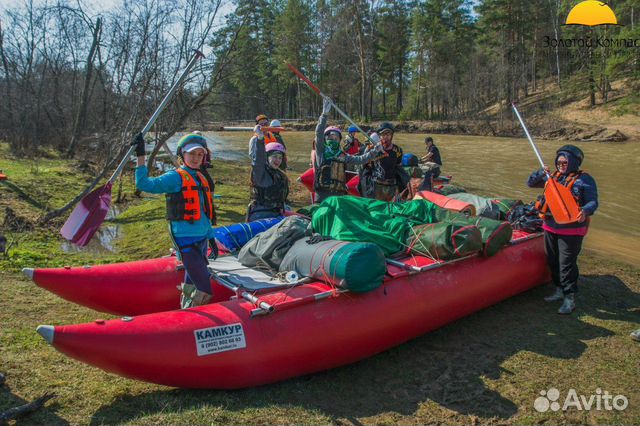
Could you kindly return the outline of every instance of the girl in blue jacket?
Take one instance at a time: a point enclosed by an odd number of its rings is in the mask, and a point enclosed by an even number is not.
[[[218,256],[212,225],[216,223],[213,202],[213,182],[202,166],[210,157],[205,138],[199,134],[191,133],[181,138],[178,143],[177,152],[181,165],[178,169],[169,171],[158,177],[150,178],[145,162],[144,140],[140,134],[135,140],[137,157],[136,178],[136,187],[141,191],[157,194],[166,193],[167,216],[171,236],[185,269],[185,281],[182,285],[181,308],[185,308],[207,304],[212,296],[208,267],[207,247],[211,245],[212,257]]]

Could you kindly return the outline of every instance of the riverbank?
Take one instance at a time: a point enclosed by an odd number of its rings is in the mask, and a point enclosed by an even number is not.
[[[34,331],[38,324],[70,324],[112,317],[71,304],[37,287],[18,271],[23,267],[96,264],[148,258],[167,254],[170,246],[164,215],[164,197],[133,198],[131,170],[123,178],[123,192],[127,198],[126,210],[106,224],[120,227],[120,237],[112,243],[115,250],[64,252],[58,223],[46,229],[34,228],[24,232],[8,257],[0,257],[0,277],[4,296],[0,302],[0,370],[8,376],[6,384],[0,387],[0,412],[51,391],[57,398],[24,421],[37,424],[372,424],[480,423],[485,424],[635,424],[640,423],[640,393],[637,386],[637,367],[640,362],[640,345],[627,336],[637,327],[640,302],[640,269],[586,252],[580,259],[582,278],[577,310],[571,317],[558,317],[554,307],[540,300],[548,290],[541,286],[366,360],[348,366],[263,387],[237,391],[196,391],[175,389],[128,380],[76,362],[55,351]],[[19,188],[39,188],[33,198],[57,208],[76,193],[74,182],[88,180],[90,174],[78,174],[68,161],[54,158],[17,161],[0,147],[0,167]],[[248,196],[248,167],[227,161],[214,160],[218,212],[221,226],[243,220]],[[560,389],[563,399],[571,388],[588,397],[599,389],[628,398],[630,404],[624,411],[578,410],[537,412],[532,405],[541,392],[553,388]],[[0,183],[0,223],[5,222],[4,209],[10,206],[18,216],[34,224],[41,211]],[[305,205],[307,193],[295,183],[293,206]]]
[[[556,84],[547,84],[520,101],[519,107],[526,119],[527,125],[533,137],[545,140],[578,141],[585,142],[611,142],[640,141],[640,98],[630,81],[620,80],[613,83],[606,104],[599,99],[594,107],[590,107],[589,97],[572,95],[568,90],[558,90]],[[511,111],[511,107],[503,102],[488,107],[480,112],[476,119],[419,121],[403,120],[391,120],[399,132],[413,133],[506,137],[521,137],[523,133],[522,129]],[[198,128],[204,131],[221,131],[224,126],[251,126],[255,124],[252,120],[241,121],[193,123],[188,128]],[[283,121],[284,127],[291,131],[314,131],[317,119],[312,118],[308,120]],[[375,129],[380,121],[358,123],[365,130]],[[339,122],[345,121],[334,112],[332,119]]]

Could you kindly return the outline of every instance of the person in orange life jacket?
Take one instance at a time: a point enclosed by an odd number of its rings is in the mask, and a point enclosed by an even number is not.
[[[322,113],[316,126],[315,147],[315,155],[313,163],[315,175],[314,187],[318,203],[331,196],[347,195],[345,164],[365,164],[375,158],[378,153],[376,149],[370,149],[362,155],[356,156],[347,154],[341,150],[340,142],[342,134],[339,128],[334,126],[327,127],[327,116],[332,108],[331,100],[324,99]],[[370,136],[380,147],[378,134]]]
[[[259,114],[256,118],[256,125],[260,125],[262,127],[269,127],[269,122],[268,117],[264,114]],[[275,142],[280,142],[272,132],[263,131],[264,139],[264,144]],[[256,137],[255,132],[249,142],[249,156],[253,163],[255,159],[254,144],[254,140]]]
[[[247,216],[247,223],[255,220],[280,216],[284,214],[285,204],[289,191],[289,183],[287,175],[280,168],[286,149],[282,144],[275,142],[264,145],[264,135],[260,125],[255,125],[254,132],[256,137],[251,139],[254,145],[255,158],[252,162],[251,181],[251,201],[248,207]]]
[[[205,139],[202,135],[192,133],[184,136],[178,141],[177,154],[182,165],[178,169],[169,171],[158,177],[150,178],[145,163],[144,140],[139,134],[134,141],[137,156],[136,179],[136,187],[141,191],[157,194],[166,193],[167,212],[170,234],[185,268],[185,281],[182,285],[181,308],[185,308],[207,304],[211,300],[212,294],[208,269],[207,247],[211,247],[211,257],[216,258],[218,252],[212,226],[215,222],[215,215],[213,203],[213,189],[202,165],[210,156]]]
[[[398,192],[406,189],[411,192],[410,185],[410,178],[401,165],[402,163],[403,149],[393,143],[394,132],[394,128],[392,124],[384,121],[376,131],[380,136],[383,150],[382,155],[372,163],[364,167],[360,175],[360,185],[362,197],[373,198],[383,201],[392,201]]]
[[[564,314],[570,314],[575,308],[575,294],[578,290],[577,284],[579,276],[577,261],[584,237],[587,233],[589,222],[589,217],[594,214],[598,206],[598,196],[596,183],[592,176],[579,169],[584,157],[583,152],[577,147],[573,145],[566,145],[558,149],[555,162],[557,170],[550,177],[570,189],[581,209],[577,222],[562,225],[555,222],[543,199],[539,201],[537,207],[544,216],[543,226],[545,239],[545,250],[555,289],[554,293],[544,299],[549,302],[564,301],[557,313]],[[545,171],[549,171],[548,166],[532,173],[527,182],[528,187],[543,187],[547,179]]]

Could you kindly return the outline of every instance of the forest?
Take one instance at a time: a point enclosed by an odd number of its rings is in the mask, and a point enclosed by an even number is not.
[[[192,55],[191,48],[204,48],[207,53],[167,112],[158,121],[154,129],[162,140],[189,122],[220,122],[251,119],[258,113],[285,119],[312,119],[318,114],[321,100],[285,67],[289,62],[303,71],[344,110],[363,122],[382,120],[442,120],[485,119],[488,107],[497,106],[497,118],[507,116],[509,103],[550,87],[566,93],[589,96],[592,105],[607,102],[612,81],[622,79],[630,85],[637,85],[640,77],[640,27],[636,25],[638,9],[636,0],[622,0],[609,3],[620,25],[564,25],[569,11],[579,2],[564,0],[399,1],[285,0],[248,0],[200,2],[193,0],[163,0],[125,1],[97,14],[82,1],[29,2],[3,9],[0,19],[0,137],[10,143],[15,152],[27,152],[34,147],[50,147],[73,158],[84,147],[103,151],[105,159],[112,158],[139,129]]]

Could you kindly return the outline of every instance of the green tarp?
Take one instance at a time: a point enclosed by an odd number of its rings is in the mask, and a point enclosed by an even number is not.
[[[416,200],[407,202],[391,203],[375,200],[351,196],[331,197],[322,202],[318,208],[313,211],[312,225],[314,232],[342,241],[374,243],[380,247],[386,256],[402,251],[406,248],[404,244],[411,226],[418,224],[432,223],[436,221],[436,206],[425,200]]]

